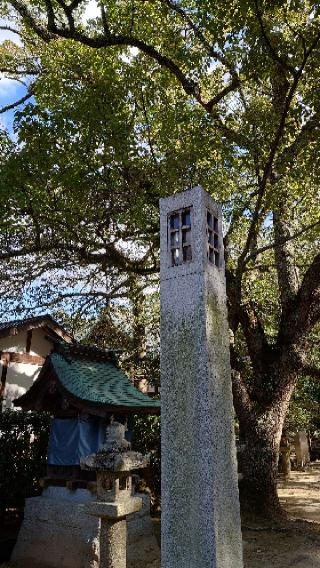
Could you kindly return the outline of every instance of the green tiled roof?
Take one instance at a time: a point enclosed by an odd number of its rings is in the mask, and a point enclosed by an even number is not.
[[[112,360],[97,360],[94,358],[73,356],[72,349],[65,349],[65,352],[54,352],[49,357],[57,377],[65,389],[78,398],[92,403],[118,407],[138,408],[154,408],[155,410],[160,408],[160,401],[151,398],[141,392],[133,386],[122,370],[118,368]]]

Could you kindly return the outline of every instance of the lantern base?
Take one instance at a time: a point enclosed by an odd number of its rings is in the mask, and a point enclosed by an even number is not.
[[[120,519],[125,517],[130,514],[140,511],[142,507],[142,499],[139,497],[129,497],[128,499],[111,502],[94,501],[87,503],[85,507],[87,513],[93,516],[97,517],[109,519]]]

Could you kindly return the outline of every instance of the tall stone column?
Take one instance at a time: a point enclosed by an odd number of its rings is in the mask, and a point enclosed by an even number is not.
[[[160,201],[161,224],[161,366],[162,432],[162,568],[239,568],[243,566],[234,428],[234,413],[232,399],[222,231],[221,209],[200,186]]]

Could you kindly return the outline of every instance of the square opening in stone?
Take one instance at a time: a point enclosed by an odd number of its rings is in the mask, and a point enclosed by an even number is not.
[[[190,209],[187,209],[182,211],[182,226],[186,227],[190,227],[191,225],[191,213]]]
[[[192,207],[188,207],[169,214],[168,219],[168,236],[169,260],[170,266],[175,266],[192,261]]]
[[[180,222],[180,218],[179,213],[175,213],[170,216],[170,228],[173,229],[179,229]]]
[[[180,263],[180,250],[178,248],[171,250],[171,254],[172,266],[179,265]]]
[[[185,244],[191,244],[191,229],[183,229],[182,234],[182,243]]]
[[[170,243],[171,247],[177,247],[179,244],[179,231],[173,231],[170,236]]]
[[[126,490],[127,488],[127,478],[125,477],[120,477],[119,482],[119,489],[122,490]]]
[[[108,491],[111,491],[112,489],[112,479],[110,478],[104,478],[103,483],[103,485],[102,483],[104,489]]]
[[[192,250],[190,245],[183,247],[183,261],[186,262],[190,262],[192,259]]]
[[[219,224],[218,218],[211,212],[207,209],[207,256],[209,263],[213,264],[218,267],[220,266],[220,239],[218,230]]]

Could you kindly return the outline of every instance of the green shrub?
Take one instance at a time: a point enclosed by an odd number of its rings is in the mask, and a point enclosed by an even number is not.
[[[142,470],[139,474],[143,477],[151,493],[151,498],[154,511],[159,507],[161,494],[161,448],[160,425],[160,417],[156,416],[135,416],[134,421],[132,446],[134,450],[142,452],[144,454],[150,453],[150,466],[146,471]]]
[[[38,480],[46,474],[46,459],[48,442],[50,419],[49,414],[38,412],[29,412],[6,410],[0,413],[0,510],[4,511],[7,507],[23,507],[25,498],[39,494]]]

